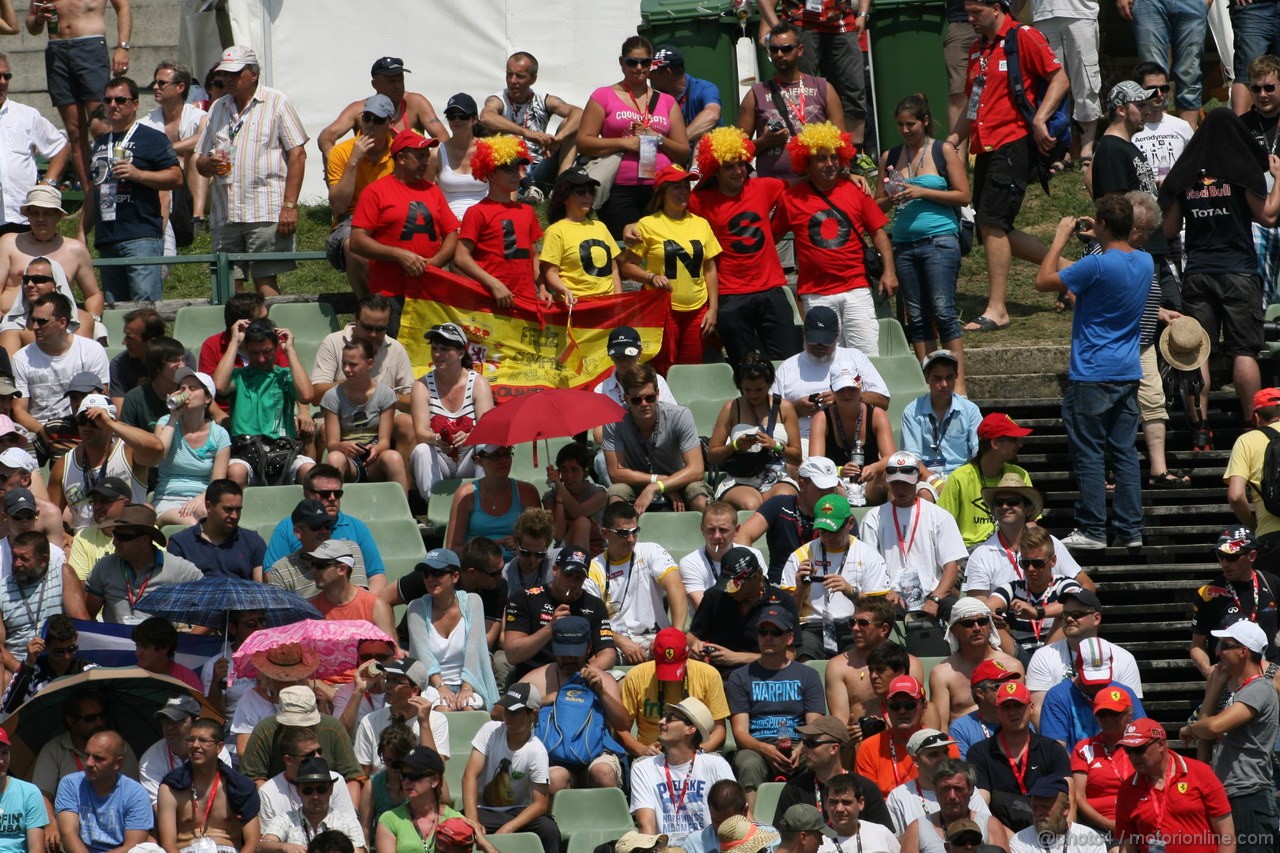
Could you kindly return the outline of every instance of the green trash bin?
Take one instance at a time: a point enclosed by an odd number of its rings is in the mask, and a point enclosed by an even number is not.
[[[679,48],[685,57],[686,74],[711,81],[719,90],[722,106],[722,123],[729,126],[736,121],[739,103],[739,78],[735,56],[735,43],[742,31],[734,13],[732,0],[641,0],[642,23],[639,32],[655,45],[671,44]],[[758,25],[753,20],[747,24],[748,37],[755,32]]]
[[[914,92],[924,92],[932,110],[936,138],[941,139],[949,132],[947,119],[948,85],[943,49],[947,20],[945,0],[877,0],[871,13],[870,28],[874,81],[875,113],[881,151],[901,143],[893,110],[901,99]]]

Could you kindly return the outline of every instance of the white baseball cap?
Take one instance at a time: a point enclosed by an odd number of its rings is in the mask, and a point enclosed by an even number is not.
[[[838,468],[833,461],[824,457],[811,457],[800,465],[797,472],[800,477],[810,480],[818,489],[829,489],[838,486],[840,481]]]
[[[1253,622],[1246,619],[1241,619],[1229,625],[1225,629],[1211,631],[1212,636],[1219,638],[1232,639],[1244,646],[1254,653],[1261,654],[1265,651],[1267,644],[1266,634],[1260,626]]]

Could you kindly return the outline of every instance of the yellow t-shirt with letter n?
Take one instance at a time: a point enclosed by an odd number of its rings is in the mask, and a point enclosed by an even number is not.
[[[648,272],[668,277],[672,288],[672,310],[687,312],[701,309],[708,302],[708,291],[704,274],[705,262],[719,256],[722,250],[707,219],[690,213],[677,221],[660,212],[642,218],[637,225],[641,238],[641,244],[632,250],[641,257],[644,267]]]
[[[656,676],[656,665],[654,661],[647,661],[632,668],[621,683],[623,705],[636,721],[637,739],[647,746],[657,741],[660,722],[665,712],[665,704],[678,702],[688,697],[697,698],[706,705],[713,719],[718,721],[728,719],[729,711],[722,679],[717,670],[709,664],[690,659],[686,663],[687,668],[684,683],[659,681]]]
[[[593,218],[580,223],[565,218],[551,224],[545,229],[539,260],[544,263],[555,265],[566,288],[578,298],[613,296],[612,262],[617,254],[617,243],[602,222]]]

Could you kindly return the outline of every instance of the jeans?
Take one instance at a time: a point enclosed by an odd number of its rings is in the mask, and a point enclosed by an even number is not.
[[[1208,7],[1203,0],[1135,0],[1133,7],[1133,27],[1140,62],[1154,62],[1170,70],[1175,87],[1175,104],[1178,110],[1195,110],[1200,108],[1202,92],[1201,86],[1203,49],[1206,35]]]
[[[1277,818],[1277,805],[1273,790],[1269,788],[1229,797],[1237,842],[1237,853],[1272,853],[1276,834]]]
[[[1080,498],[1075,505],[1076,528],[1092,539],[1107,541],[1106,492],[1105,478],[1108,456],[1116,481],[1112,502],[1113,524],[1121,539],[1127,542],[1141,537],[1143,525],[1139,463],[1136,450],[1136,437],[1138,429],[1137,381],[1117,382],[1085,382],[1069,380],[1063,401],[1062,414],[1080,490]]]
[[[955,295],[961,261],[959,235],[955,233],[935,236],[904,244],[894,244],[893,250],[895,266],[907,313],[906,337],[911,344],[934,339],[945,343],[961,338],[962,334],[955,303]]]
[[[728,363],[735,365],[741,363],[749,352],[760,352],[771,360],[783,360],[798,353],[803,345],[800,328],[794,323],[792,309],[780,285],[764,291],[744,294],[720,295],[717,325],[720,337],[725,347]]]
[[[126,301],[156,301],[162,298],[163,275],[161,265],[140,265],[136,266],[108,266],[100,268],[102,284],[108,300],[112,303]],[[138,238],[97,246],[100,258],[159,257],[163,255],[163,237]]]
[[[869,287],[859,287],[837,294],[813,294],[802,296],[802,306],[805,313],[819,305],[830,307],[840,320],[840,333],[835,342],[840,346],[857,348],[868,356],[879,356],[879,327],[872,293]]]
[[[1275,0],[1259,0],[1243,6],[1232,3],[1229,7],[1230,19],[1232,24],[1234,52],[1233,59],[1233,69],[1236,81],[1246,83],[1249,79],[1248,68],[1253,59],[1263,55],[1280,53],[1280,3]]]

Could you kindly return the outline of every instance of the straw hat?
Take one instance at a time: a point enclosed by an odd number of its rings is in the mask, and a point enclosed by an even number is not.
[[[753,823],[743,816],[734,815],[720,824],[716,831],[720,849],[726,853],[758,853],[777,843],[779,839],[778,834]]]
[[[1185,371],[1196,370],[1209,358],[1211,343],[1209,336],[1197,320],[1185,315],[1174,320],[1162,333],[1159,339],[1159,348],[1166,361],[1174,368]]]
[[[277,681],[299,681],[309,678],[319,666],[319,658],[316,651],[299,643],[287,643],[277,647],[254,653],[251,658],[252,665],[262,674]]]
[[[1027,520],[1033,520],[1039,517],[1043,510],[1044,500],[1042,494],[1035,488],[1027,485],[1020,475],[1014,473],[1007,473],[1002,476],[995,487],[984,487],[981,491],[983,499],[988,507],[992,507],[994,498],[997,494],[1015,494],[1031,505],[1026,515]]]

